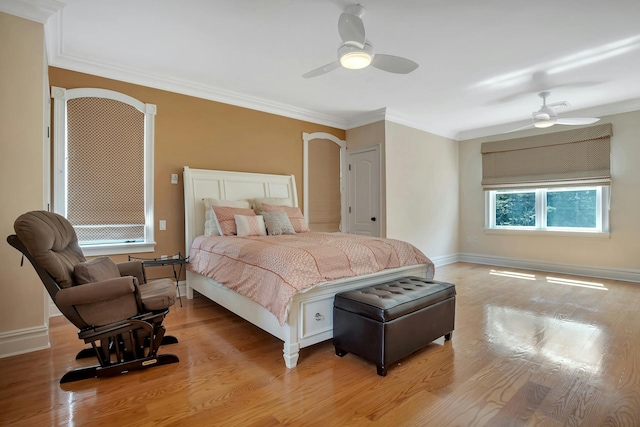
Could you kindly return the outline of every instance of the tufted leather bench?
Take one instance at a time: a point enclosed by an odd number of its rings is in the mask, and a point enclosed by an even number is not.
[[[333,318],[333,342],[336,354],[341,357],[350,352],[376,364],[378,375],[385,376],[390,365],[416,351],[439,337],[444,336],[446,341],[450,340],[454,329],[456,292],[453,284],[416,277],[406,277],[384,283],[336,294],[334,301]]]

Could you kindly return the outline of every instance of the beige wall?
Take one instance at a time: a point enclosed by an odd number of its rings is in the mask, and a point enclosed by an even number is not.
[[[155,239],[157,243],[155,254],[139,254],[146,257],[170,254],[180,251],[184,254],[184,211],[182,167],[265,173],[295,175],[298,193],[299,206],[303,206],[302,188],[303,182],[303,152],[302,133],[327,132],[341,139],[345,139],[345,131],[338,129],[257,111],[141,86],[51,67],[49,71],[50,85],[66,88],[93,87],[113,90],[124,93],[146,103],[156,104],[154,169],[155,179]],[[172,173],[180,174],[179,185],[172,185],[169,178]],[[162,219],[167,220],[167,231],[159,231],[157,222]],[[158,269],[149,269],[150,277],[163,273]]]
[[[640,237],[640,199],[639,195],[640,171],[637,162],[640,157],[640,111],[603,117],[599,123],[611,122],[613,126],[613,136],[611,140],[611,169],[612,175],[610,225],[611,231],[609,239],[577,237],[558,237],[484,234],[484,193],[480,184],[482,171],[480,148],[482,142],[539,134],[541,130],[464,141],[460,142],[460,252],[464,253],[584,266],[630,269],[639,269]],[[467,237],[478,237],[477,243],[467,242]],[[545,131],[550,132],[562,130],[554,127]]]
[[[452,256],[458,253],[459,178],[458,155],[458,143],[452,140],[392,122],[387,121],[385,141],[386,147],[386,189],[387,237],[408,241],[418,247],[430,258]]]
[[[44,58],[43,25],[0,12],[0,140],[2,163],[0,170],[0,185],[3,203],[0,208],[0,258],[2,262],[2,270],[0,308],[0,333],[8,331],[18,331],[29,328],[43,328],[46,322],[44,314],[45,300],[44,288],[28,261],[20,268],[20,253],[6,243],[6,236],[13,233],[13,222],[23,212],[43,208],[43,135],[44,99],[43,91],[44,73]]]

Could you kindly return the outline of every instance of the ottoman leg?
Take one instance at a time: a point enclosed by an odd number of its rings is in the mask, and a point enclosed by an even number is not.
[[[452,332],[450,332],[444,335],[445,342],[446,341],[450,341],[452,337]]]
[[[335,354],[340,357],[346,356],[345,355],[349,353],[337,347],[335,347]]]

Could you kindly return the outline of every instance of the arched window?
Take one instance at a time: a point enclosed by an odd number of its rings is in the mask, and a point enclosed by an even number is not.
[[[90,255],[142,252],[152,252],[154,247],[153,230],[153,145],[155,105],[144,103],[119,92],[93,88],[67,89],[52,87],[54,102],[54,175],[53,201],[54,211],[66,217],[74,226],[84,253]]]

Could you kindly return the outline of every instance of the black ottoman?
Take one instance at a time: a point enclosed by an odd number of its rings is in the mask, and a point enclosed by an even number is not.
[[[341,357],[350,352],[376,364],[378,375],[385,376],[390,365],[416,351],[436,339],[442,336],[449,340],[454,329],[456,292],[453,284],[416,277],[407,277],[338,294],[334,298],[333,321],[333,342],[336,354]]]

